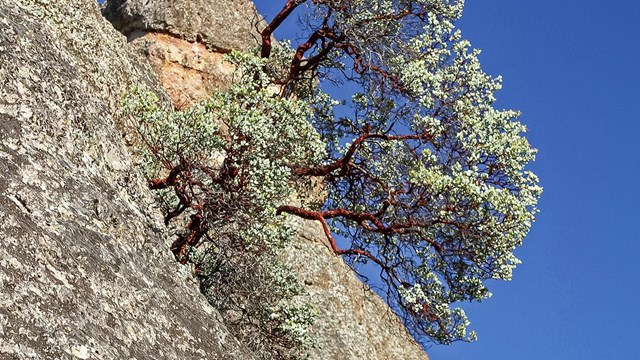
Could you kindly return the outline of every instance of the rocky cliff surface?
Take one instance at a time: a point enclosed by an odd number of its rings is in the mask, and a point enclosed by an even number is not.
[[[212,89],[227,84],[230,68],[221,59],[230,49],[247,49],[255,46],[261,19],[250,2],[243,0],[139,0],[112,0],[105,9],[108,18],[127,36],[130,42],[101,17],[94,0],[0,0],[0,127],[0,235],[3,240],[0,250],[0,359],[252,359],[252,354],[225,329],[218,313],[206,303],[188,270],[177,265],[168,250],[171,239],[167,237],[160,215],[143,180],[137,172],[121,135],[127,128],[115,121],[120,97],[130,86],[142,83],[162,94],[165,88],[175,106],[186,106],[206,96]],[[364,287],[343,261],[328,250],[317,224],[301,222],[301,233],[287,253],[288,262],[295,268],[321,315],[313,330],[319,346],[310,354],[312,359],[424,359],[428,358],[380,298]]]
[[[0,0],[0,174],[0,359],[252,359],[251,354],[230,335],[215,313],[199,293],[188,272],[181,271],[167,250],[168,244],[148,190],[131,163],[131,157],[113,120],[122,91],[133,84],[142,82],[160,91],[148,66],[126,49],[126,40],[101,17],[96,1]]]

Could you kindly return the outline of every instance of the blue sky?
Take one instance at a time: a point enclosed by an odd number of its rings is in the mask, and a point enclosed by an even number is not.
[[[428,351],[432,360],[462,359],[497,360],[636,359],[640,343],[640,311],[637,305],[640,294],[640,159],[640,2],[627,0],[611,2],[587,0],[492,1],[468,1],[460,28],[475,47],[482,49],[481,60],[486,71],[504,77],[504,88],[498,95],[498,106],[523,110],[522,119],[530,129],[528,138],[539,150],[539,156],[532,169],[540,176],[544,190],[537,222],[517,254],[524,262],[516,269],[513,282],[489,284],[494,296],[484,303],[465,307],[473,327],[479,334],[479,342],[432,347]],[[269,19],[284,1],[255,0],[258,9]],[[289,29],[276,34],[279,39],[288,37],[296,22],[291,20]]]

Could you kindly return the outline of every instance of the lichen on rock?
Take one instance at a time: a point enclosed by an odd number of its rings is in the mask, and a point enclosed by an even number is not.
[[[153,74],[126,46],[125,40],[100,16],[97,4],[91,0],[64,2],[40,0],[0,1],[0,122],[0,235],[3,239],[0,260],[0,358],[66,359],[71,358],[129,359],[252,358],[250,352],[229,334],[216,313],[199,294],[190,273],[179,268],[167,250],[167,238],[149,192],[134,166],[114,118],[122,92],[134,82],[143,82],[161,92]]]

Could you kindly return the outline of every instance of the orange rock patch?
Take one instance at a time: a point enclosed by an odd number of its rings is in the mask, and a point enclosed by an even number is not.
[[[213,90],[227,87],[230,83],[233,66],[222,59],[224,54],[210,51],[201,43],[193,43],[164,34],[154,33],[149,33],[134,41],[146,41],[148,60],[154,68],[160,81],[172,99],[173,106],[177,109],[182,109],[208,97]]]

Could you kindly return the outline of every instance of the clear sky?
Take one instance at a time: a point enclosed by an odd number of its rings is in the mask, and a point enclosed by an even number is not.
[[[492,0],[488,1],[468,1],[460,28],[473,45],[483,50],[481,61],[486,72],[504,77],[504,88],[498,95],[498,107],[520,109],[524,114],[522,120],[530,129],[528,137],[540,154],[532,168],[540,177],[545,190],[540,203],[541,214],[517,255],[524,261],[515,272],[513,282],[489,284],[494,296],[482,304],[467,306],[466,310],[480,339],[475,343],[458,343],[451,346],[435,346],[428,350],[432,360],[464,359],[477,360],[527,359],[544,360],[637,359],[640,337],[640,196],[640,2],[629,0],[608,1],[582,0],[545,0],[531,1]],[[285,0],[255,0],[258,9],[269,19]],[[287,28],[276,34],[280,39],[289,37],[296,21],[290,21]]]

